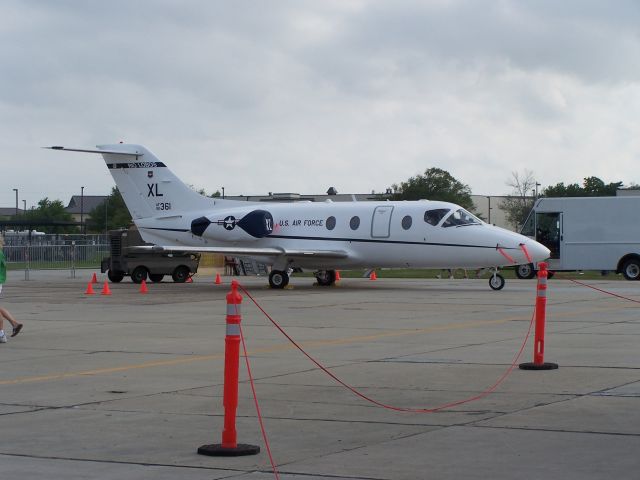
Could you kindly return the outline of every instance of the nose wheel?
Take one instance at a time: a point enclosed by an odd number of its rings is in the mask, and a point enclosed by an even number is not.
[[[504,287],[505,283],[505,280],[503,276],[497,272],[496,268],[491,275],[489,279],[489,284],[491,289],[494,290],[500,290]]]

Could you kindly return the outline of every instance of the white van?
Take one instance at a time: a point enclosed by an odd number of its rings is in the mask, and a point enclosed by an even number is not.
[[[550,271],[596,270],[621,272],[627,280],[636,280],[640,278],[640,196],[621,196],[619,197],[579,197],[541,198],[537,200],[522,229],[521,233],[535,239],[551,250],[551,256],[548,262]],[[517,266],[516,272],[519,278],[531,278],[536,275],[533,263]]]

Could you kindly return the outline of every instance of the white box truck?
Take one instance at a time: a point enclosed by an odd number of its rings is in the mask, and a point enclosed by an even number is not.
[[[594,270],[621,272],[627,280],[636,280],[640,278],[640,196],[622,196],[618,197],[579,197],[541,198],[537,200],[522,229],[521,233],[535,239],[550,249],[549,270],[554,271]],[[516,267],[516,273],[519,278],[532,278],[535,274],[534,264],[526,264]]]

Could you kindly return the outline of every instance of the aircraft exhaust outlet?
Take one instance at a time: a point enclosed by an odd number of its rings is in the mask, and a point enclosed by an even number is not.
[[[539,263],[537,290],[535,313],[534,361],[520,364],[519,368],[525,370],[550,370],[558,368],[558,364],[546,362],[544,362],[544,347],[545,325],[547,290],[547,277],[548,279],[547,265],[544,261]]]
[[[238,382],[239,364],[241,307],[242,297],[238,291],[238,283],[235,279],[231,285],[231,290],[226,296],[227,304],[225,347],[225,366],[223,395],[224,417],[224,425],[222,435],[222,443],[205,445],[198,448],[197,453],[202,455],[213,456],[239,456],[259,454],[260,450],[259,446],[237,443],[237,434],[235,422],[238,403]]]

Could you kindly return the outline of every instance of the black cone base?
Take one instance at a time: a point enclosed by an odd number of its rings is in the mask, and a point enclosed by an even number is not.
[[[237,448],[232,448],[224,447],[220,444],[212,444],[208,445],[204,445],[198,448],[197,453],[202,455],[213,456],[228,456],[226,457],[237,456],[254,455],[260,453],[260,447],[246,444],[237,444]]]
[[[558,364],[547,362],[542,363],[538,364],[531,362],[519,364],[519,368],[525,370],[548,370],[559,369]]]

